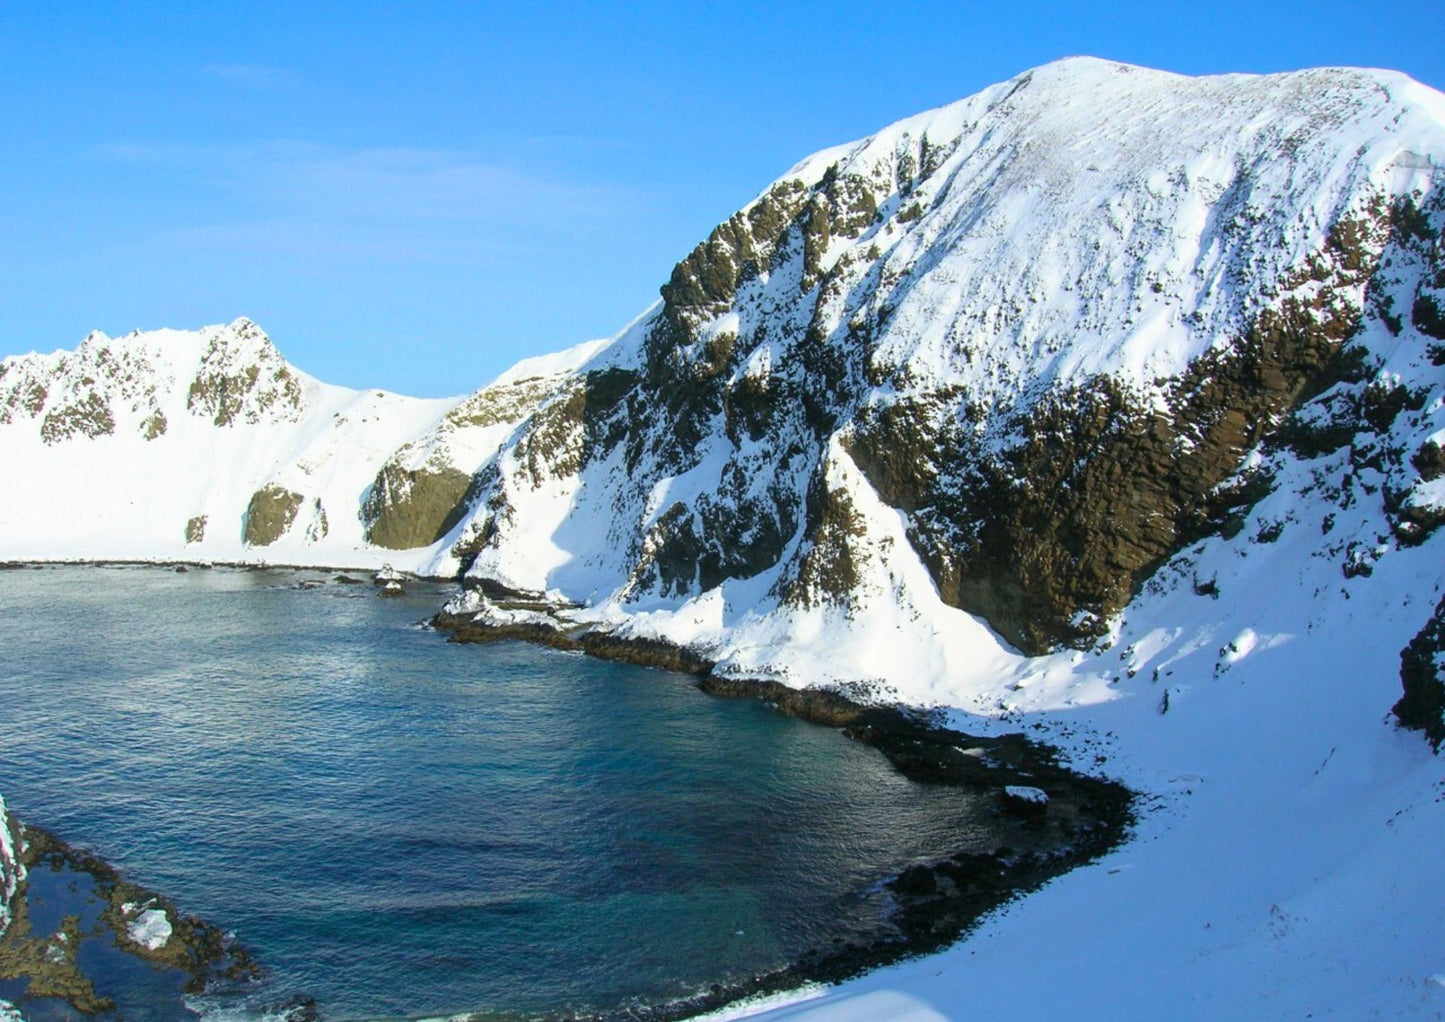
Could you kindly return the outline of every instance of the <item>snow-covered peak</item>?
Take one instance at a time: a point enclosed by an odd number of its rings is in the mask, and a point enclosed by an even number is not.
[[[116,339],[94,330],[73,350],[12,356],[0,361],[0,427],[38,429],[46,443],[135,431],[153,440],[181,415],[201,417],[220,425],[298,420],[321,385],[286,362],[264,331],[247,318],[241,318],[228,325],[207,326],[197,331],[170,330],[136,331]]]
[[[1323,246],[1329,227],[1385,195],[1423,195],[1439,177],[1445,144],[1445,97],[1396,72],[1327,67],[1285,74],[1188,77],[1080,56],[1042,66],[953,104],[900,121],[858,142],[822,151],[803,161],[761,195],[761,203],[793,183],[814,190],[845,181],[877,208],[876,221],[849,239],[833,235],[818,261],[821,273],[843,267],[840,292],[873,294],[849,302],[841,315],[886,323],[876,363],[916,379],[948,375],[992,399],[1011,400],[1027,387],[1109,373],[1139,388],[1174,374],[1209,347],[1237,332],[1271,296],[1269,287]]]
[[[562,351],[523,359],[504,371],[490,383],[488,387],[509,385],[536,378],[553,378],[576,371],[613,342],[613,338],[585,341]]]

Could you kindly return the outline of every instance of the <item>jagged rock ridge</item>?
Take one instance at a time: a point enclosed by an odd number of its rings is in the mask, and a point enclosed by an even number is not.
[[[1413,342],[1421,358],[1437,328],[1443,260],[1439,97],[1398,75],[1342,70],[1192,79],[1082,58],[1057,63],[804,162],[718,228],[674,269],[659,305],[583,368],[519,430],[475,489],[480,502],[458,545],[475,575],[519,589],[556,590],[637,626],[667,631],[666,615],[715,593],[723,607],[710,638],[726,649],[728,620],[822,610],[856,619],[913,597],[900,538],[945,604],[979,616],[1026,653],[1094,641],[1155,568],[1193,539],[1228,525],[1269,486],[1245,461],[1309,399],[1351,380],[1390,388],[1380,352],[1359,339],[1375,327]],[[1437,524],[1436,497],[1415,490],[1389,511],[1403,537]],[[891,509],[901,530],[859,510],[859,501]],[[1410,488],[1411,465],[1402,462],[1396,486]]]
[[[245,318],[194,332],[163,330],[111,338],[92,332],[75,351],[9,357],[0,362],[0,446],[16,478],[0,505],[10,529],[9,545],[18,552],[44,556],[177,556],[243,559],[267,548],[288,548],[297,559],[320,558],[327,545],[342,550],[364,547],[361,511],[372,477],[396,448],[436,423],[457,401],[419,401],[379,391],[359,392],[323,384],[288,364],[261,328]]]

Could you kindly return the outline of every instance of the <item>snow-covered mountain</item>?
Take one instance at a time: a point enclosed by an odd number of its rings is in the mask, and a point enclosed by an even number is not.
[[[720,674],[826,684],[938,707],[960,731],[1027,729],[1060,745],[1075,765],[1123,779],[1144,794],[1136,838],[1114,855],[1049,885],[944,955],[895,967],[775,1012],[809,1019],[1437,1017],[1445,1010],[1445,882],[1429,866],[1445,842],[1445,771],[1427,743],[1390,712],[1442,738],[1445,539],[1445,98],[1395,73],[1349,70],[1192,79],[1092,60],[1067,60],[802,162],[678,263],[658,305],[604,349],[503,447],[456,544],[474,579],[550,595],[547,612],[470,593],[451,606],[459,622],[598,630],[683,644]]]
[[[321,383],[289,365],[258,326],[243,318],[229,325],[190,332],[163,330],[113,339],[94,332],[74,351],[11,357],[0,363],[0,449],[10,482],[0,503],[6,557],[163,557],[346,561],[345,552],[363,543],[360,501],[384,461],[401,443],[431,426],[458,401],[421,401],[379,391],[357,392]]]
[[[112,338],[93,332],[73,351],[13,356],[0,361],[0,455],[13,483],[0,495],[0,558],[171,558],[367,566],[391,560],[418,570],[445,569],[450,562],[440,540],[465,511],[471,474],[484,464],[514,427],[599,341],[553,356],[525,361],[466,399],[419,400],[381,391],[356,391],[322,383],[289,364],[257,324],[242,320],[193,332],[161,330]]]
[[[1429,866],[1445,838],[1445,772],[1420,735],[1398,729],[1390,708],[1440,742],[1445,611],[1445,97],[1395,73],[1331,68],[1283,75],[1189,78],[1091,59],[1062,60],[800,163],[722,225],[675,267],[658,303],[611,340],[522,365],[463,402],[426,402],[326,388],[285,365],[252,325],[86,342],[77,353],[6,360],[0,370],[0,455],[23,485],[0,500],[0,556],[182,556],[189,521],[205,516],[201,556],[363,564],[384,558],[475,583],[447,609],[454,623],[599,632],[684,646],[719,675],[841,686],[853,693],[937,707],[962,731],[1028,728],[1058,744],[1075,765],[1121,778],[1146,795],[1137,838],[1115,855],[1050,885],[944,956],[886,970],[783,1014],[825,1017],[1354,1017],[1445,1012],[1445,884]]]
[[[1232,527],[1269,486],[1264,444],[1289,424],[1294,450],[1349,443],[1348,416],[1381,433],[1398,428],[1389,410],[1422,412],[1441,300],[1441,97],[1398,75],[1339,70],[1197,80],[1082,58],[1053,64],[799,164],[678,263],[658,305],[599,353],[501,449],[455,550],[472,559],[470,575],[583,604],[571,619],[697,646],[727,673],[876,682],[909,698],[932,698],[919,678],[949,678],[948,702],[975,678],[988,683],[1013,656],[1097,641],[1147,577],[1193,539]],[[1439,426],[1426,416],[1391,441],[1408,448],[1379,463],[1390,493],[1379,527],[1403,543],[1417,543],[1439,522],[1442,492],[1410,460]]]

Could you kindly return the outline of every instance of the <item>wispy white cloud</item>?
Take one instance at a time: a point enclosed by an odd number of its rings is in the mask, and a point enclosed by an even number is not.
[[[193,199],[189,217],[181,210],[168,217],[167,234],[175,243],[240,250],[282,245],[293,253],[416,261],[481,257],[508,248],[534,251],[569,233],[614,223],[640,209],[639,197],[615,188],[570,182],[523,166],[486,160],[473,152],[403,147],[342,147],[290,141],[268,141],[240,145],[118,144],[95,149],[96,157],[119,168],[141,169],[156,178],[175,180]]]
[[[257,91],[274,89],[292,85],[296,80],[295,74],[288,69],[261,64],[241,63],[217,63],[202,66],[198,71],[203,76],[220,80],[240,87]]]

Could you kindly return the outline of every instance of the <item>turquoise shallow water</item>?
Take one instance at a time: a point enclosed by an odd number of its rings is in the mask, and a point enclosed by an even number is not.
[[[205,1009],[253,1013],[295,994],[313,995],[326,1018],[413,1016],[475,1010],[554,1010],[684,995],[708,984],[771,969],[839,937],[876,930],[888,906],[876,883],[913,862],[975,845],[989,848],[988,817],[965,791],[906,781],[876,752],[827,729],[783,717],[757,701],[711,699],[682,676],[517,644],[453,645],[418,625],[441,604],[442,588],[416,585],[405,599],[378,599],[372,586],[297,587],[326,573],[68,567],[0,572],[0,789],[17,815],[105,855],[127,875],[236,934],[269,968],[262,988],[203,1000]]]

